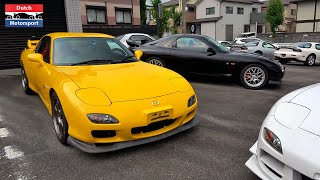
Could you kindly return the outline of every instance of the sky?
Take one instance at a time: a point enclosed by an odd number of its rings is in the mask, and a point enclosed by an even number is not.
[[[147,0],[146,3],[147,5],[151,5],[150,0]],[[162,0],[162,3],[169,1],[170,0]]]

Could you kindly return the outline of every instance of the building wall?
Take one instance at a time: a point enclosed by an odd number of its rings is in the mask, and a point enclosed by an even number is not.
[[[127,8],[132,9],[132,6],[131,1],[133,4],[133,11],[132,16],[133,14],[132,23],[134,25],[140,25],[140,1],[138,0],[105,0],[81,0],[80,6],[81,10],[81,15],[82,23],[83,25],[87,25],[86,6],[86,5],[95,6],[106,6],[106,24],[111,25],[116,25],[115,9],[116,7],[121,8]]]
[[[68,32],[82,32],[81,16],[80,9],[80,0],[65,0],[65,4],[66,20],[67,24]]]
[[[202,35],[206,35],[215,39],[216,38],[215,35],[215,27],[216,23],[214,22],[209,22],[207,23],[201,23],[201,33]]]
[[[210,18],[215,17],[219,17],[221,16],[220,9],[220,5],[221,3],[217,0],[203,0],[197,5],[196,10],[196,19]],[[215,14],[210,15],[206,15],[206,8],[210,8],[211,7],[215,7]]]
[[[313,23],[297,23],[296,26],[296,32],[313,32]]]
[[[312,1],[303,1],[302,3],[298,3],[297,20],[310,20],[314,19],[314,3],[316,2]],[[320,2],[319,0],[318,2]]]

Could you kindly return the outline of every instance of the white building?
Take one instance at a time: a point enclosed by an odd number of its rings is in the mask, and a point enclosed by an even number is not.
[[[294,0],[290,1],[297,4],[296,31],[297,32],[320,32],[320,0]]]
[[[197,33],[209,36],[218,40],[226,40],[231,41],[237,36],[241,33],[246,32],[253,32],[264,33],[264,18],[261,12],[261,8],[262,2],[255,0],[198,0],[196,4],[196,19],[194,22],[197,27]]]

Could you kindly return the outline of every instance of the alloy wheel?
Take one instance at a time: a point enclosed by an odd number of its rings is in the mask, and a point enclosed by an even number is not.
[[[307,62],[309,66],[312,66],[315,62],[315,57],[311,55],[307,58]]]
[[[259,67],[249,67],[245,72],[243,77],[246,84],[251,87],[258,87],[262,85],[265,81],[266,77],[266,75],[263,69]]]
[[[24,69],[21,69],[21,75],[22,81],[21,79],[23,88],[26,88],[27,86],[27,82],[28,84],[26,76],[25,71]]]
[[[57,135],[59,139],[62,138],[62,137],[65,133],[65,126],[63,118],[64,118],[60,102],[56,99],[54,100],[53,109],[53,118],[54,128]]]
[[[148,63],[156,65],[163,67],[165,66],[163,64],[160,60],[156,59],[152,59],[148,61]]]

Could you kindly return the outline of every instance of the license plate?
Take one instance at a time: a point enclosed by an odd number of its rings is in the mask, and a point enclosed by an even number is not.
[[[149,122],[153,122],[167,119],[171,119],[172,109],[168,109],[168,110],[159,111],[157,112],[153,112],[148,114],[148,118]]]

